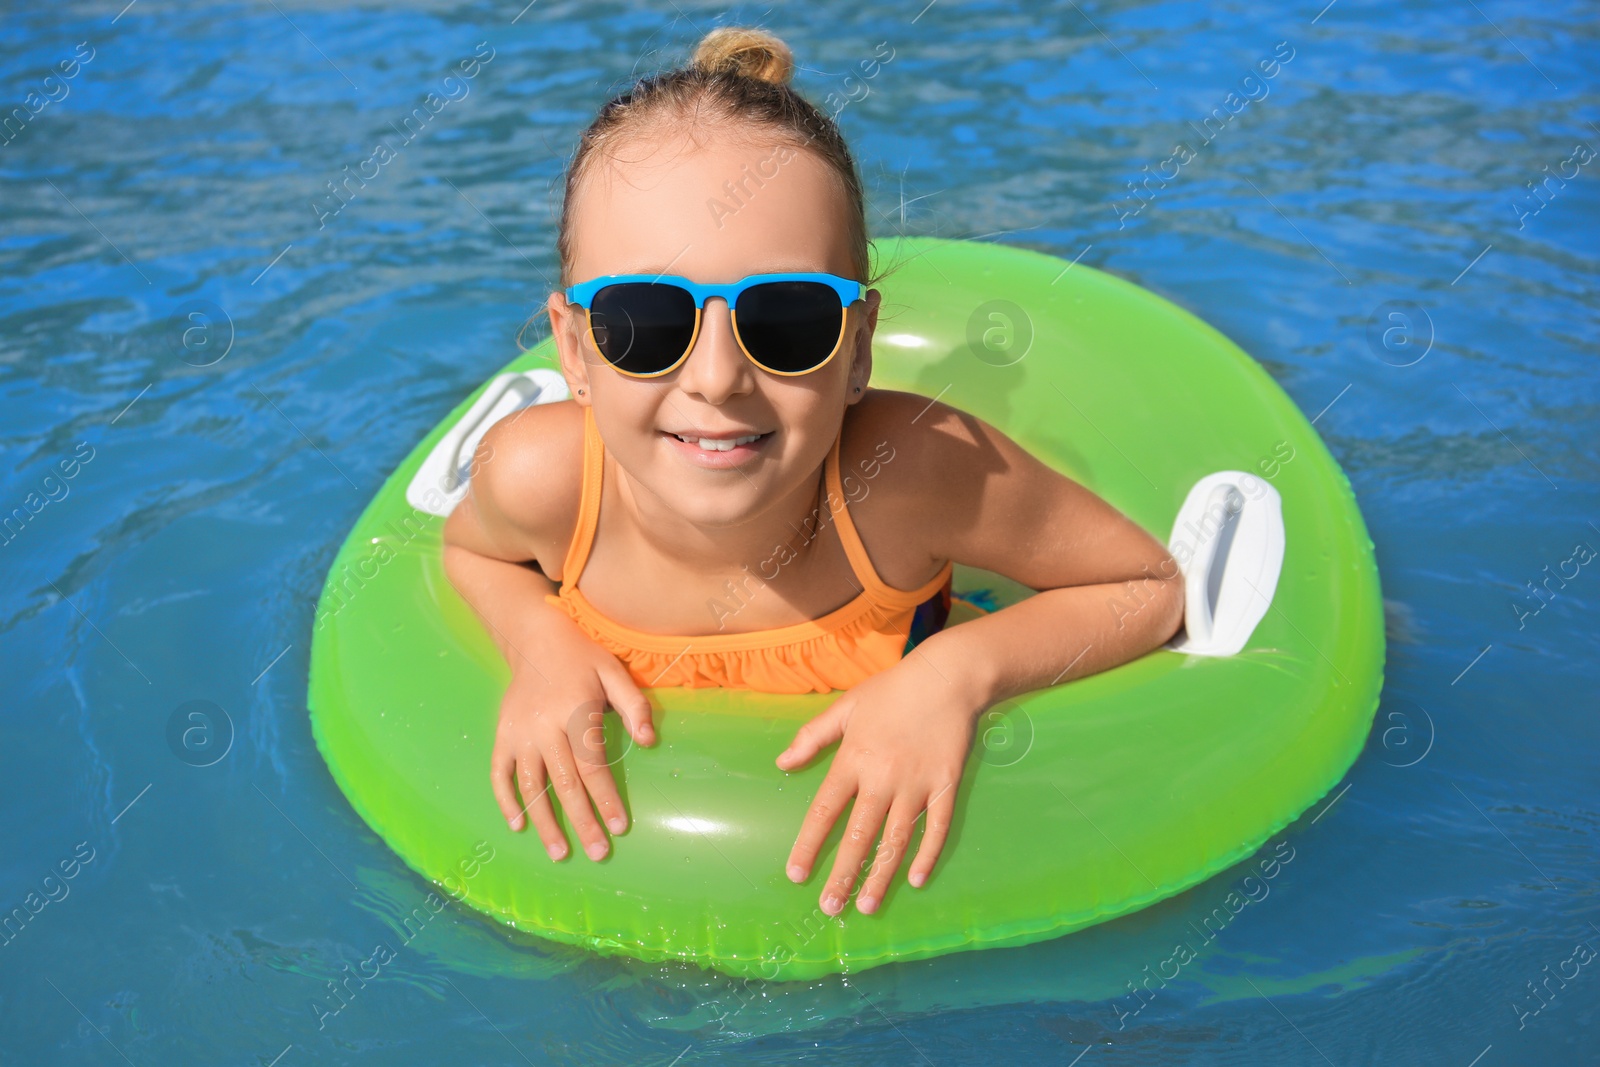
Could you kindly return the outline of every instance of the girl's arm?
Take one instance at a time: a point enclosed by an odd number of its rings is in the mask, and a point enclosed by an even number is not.
[[[1175,561],[1160,542],[1093,492],[1049,467],[984,421],[949,408],[927,434],[949,463],[942,517],[929,525],[946,533],[939,553],[964,564],[995,572],[1039,591],[1035,595],[989,615],[934,634],[915,649],[939,669],[971,686],[983,709],[1014,696],[1109,669],[1159,647],[1177,632],[1184,614],[1184,580]],[[982,516],[982,522],[960,521],[963,513]]]
[[[1177,566],[1161,543],[1092,492],[1049,467],[985,421],[945,405],[908,394],[889,394],[873,416],[871,434],[889,440],[899,458],[884,472],[880,513],[901,544],[922,545],[929,571],[947,559],[1003,575],[1040,592],[1027,600],[930,636],[896,666],[861,683],[803,728],[777,762],[784,769],[798,768],[835,740],[842,743],[790,855],[790,878],[804,880],[835,821],[849,808],[850,822],[822,897],[823,911],[837,915],[861,872],[871,863],[858,900],[859,910],[873,911],[902,860],[918,815],[928,812],[922,842],[908,874],[911,884],[920,887],[934,866],[948,831],[977,716],[1003,699],[1110,668],[1158,647],[1176,632],[1183,618],[1183,582]],[[882,827],[883,844],[871,855]]]
[[[511,669],[512,679],[501,705],[497,735],[491,758],[491,787],[511,830],[522,830],[527,811],[553,860],[564,858],[568,848],[549,799],[553,787],[590,859],[601,859],[610,847],[593,808],[616,834],[626,829],[627,818],[610,771],[599,728],[606,705],[616,708],[637,744],[654,743],[650,705],[619,661],[543,598],[558,588],[536,567],[532,545],[540,543],[539,521],[562,492],[548,483],[550,471],[564,469],[529,451],[516,434],[525,432],[506,422],[487,433],[476,457],[470,492],[447,519],[443,533],[443,565],[452,584],[484,622]]]

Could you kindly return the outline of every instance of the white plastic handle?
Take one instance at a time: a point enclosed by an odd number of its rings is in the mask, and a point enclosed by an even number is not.
[[[445,492],[453,492],[462,485],[463,446],[508,392],[514,390],[522,394],[519,408],[538,396],[539,387],[522,375],[504,375],[497,378],[461,419],[441,440],[438,448],[447,461],[443,475]]]
[[[524,372],[504,374],[493,379],[480,396],[429,452],[407,488],[407,500],[415,509],[439,516],[447,515],[465,494],[471,473],[470,465],[478,443],[496,422],[525,407],[568,399],[569,395],[564,379],[556,371],[540,368]]]
[[[1240,652],[1271,605],[1281,573],[1285,544],[1281,497],[1270,482],[1242,471],[1221,471],[1202,478],[1191,489],[1175,520],[1169,546],[1184,575],[1186,600],[1184,631],[1167,647],[1193,655],[1226,656]]]
[[[1233,484],[1223,484],[1215,487],[1208,496],[1203,514],[1219,516],[1218,530],[1203,542],[1199,553],[1185,570],[1186,611],[1185,624],[1191,638],[1198,643],[1207,643],[1213,640],[1222,575],[1226,565],[1233,531],[1244,505],[1244,497]]]

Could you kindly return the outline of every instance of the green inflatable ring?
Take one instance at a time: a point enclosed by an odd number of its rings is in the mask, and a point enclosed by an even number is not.
[[[554,364],[549,340],[522,355],[454,410],[401,464],[363,513],[333,562],[315,619],[308,700],[316,744],[353,808],[416,871],[483,913],[545,939],[648,960],[684,960],[743,978],[800,979],[975,948],[1023,945],[1096,924],[1178,893],[1243,860],[1336,785],[1363,747],[1378,700],[1384,656],[1383,616],[1373,550],[1347,480],[1307,420],[1260,366],[1210,326],[1144,289],[1082,265],[995,244],[908,239],[883,249],[899,267],[887,280],[875,348],[874,385],[937,396],[998,426],[1053,466],[1090,487],[1159,537],[1170,530],[1189,583],[1189,652],[1160,650],[1105,673],[1010,700],[986,715],[962,784],[954,826],[938,868],[921,890],[897,877],[878,913],[826,917],[816,906],[844,822],[839,823],[806,885],[789,883],[783,864],[829,759],[788,775],[772,763],[799,725],[831,703],[830,695],[780,696],[721,689],[652,689],[659,742],[631,750],[615,715],[605,716],[608,752],[632,825],[599,864],[577,854],[552,864],[532,832],[510,833],[491,794],[486,771],[508,669],[483,628],[442,574],[439,530],[457,480],[465,429],[529,400]],[[1027,592],[958,565],[955,592],[1004,604]],[[1197,600],[1215,617],[1196,621]]]

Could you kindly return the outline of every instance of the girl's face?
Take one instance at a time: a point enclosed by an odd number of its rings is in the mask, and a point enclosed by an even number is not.
[[[548,305],[564,373],[578,403],[590,405],[606,447],[636,483],[696,526],[736,525],[812,486],[850,403],[860,399],[867,386],[880,293],[874,289],[848,310],[842,346],[823,368],[798,376],[771,375],[748,360],[734,337],[726,300],[708,298],[696,342],[685,363],[667,375],[643,381],[612,370],[593,345],[582,308],[567,305],[563,293],[552,293]],[[572,283],[612,274],[671,273],[702,283],[732,282],[757,273],[819,271],[854,277],[845,224],[847,201],[831,169],[810,151],[712,141],[704,146],[670,141],[653,150],[637,141],[621,146],[619,160],[597,168],[585,179],[572,206]],[[678,438],[746,436],[760,434],[758,441],[726,452],[707,451]]]

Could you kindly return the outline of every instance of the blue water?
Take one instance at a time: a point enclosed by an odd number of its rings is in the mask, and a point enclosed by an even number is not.
[[[0,908],[39,907],[0,944],[0,1064],[996,1064],[1572,1064],[1600,1062],[1592,1030],[1600,998],[1597,758],[1600,754],[1600,560],[1600,437],[1600,158],[1600,107],[1596,5],[1469,0],[1386,3],[933,3],[750,5],[489,2],[340,8],[304,3],[185,5],[109,2],[8,6],[0,36],[0,104],[56,95],[0,146],[0,515],[25,508],[1,549]],[[304,702],[313,601],[338,544],[382,479],[456,401],[516,352],[517,330],[547,293],[560,169],[582,124],[631,75],[677,59],[713,23],[766,23],[795,45],[812,99],[854,92],[841,117],[871,191],[874,231],[1004,240],[1119,273],[1194,310],[1256,355],[1308,414],[1348,473],[1376,544],[1390,616],[1388,685],[1370,743],[1344,784],[1281,835],[1294,856],[1252,905],[1146,1004],[1127,993],[1244,874],[1239,869],[1139,914],[1043,945],[954,956],[740,995],[718,976],[551,947],[454,908],[440,915],[320,1030],[311,1003],[395,933],[429,891],[352,813],[313,747]],[[488,62],[355,199],[329,218],[324,184],[352,169],[483,42]],[[843,82],[883,41],[894,56],[864,83]],[[1126,183],[1178,170],[1141,208]]]

